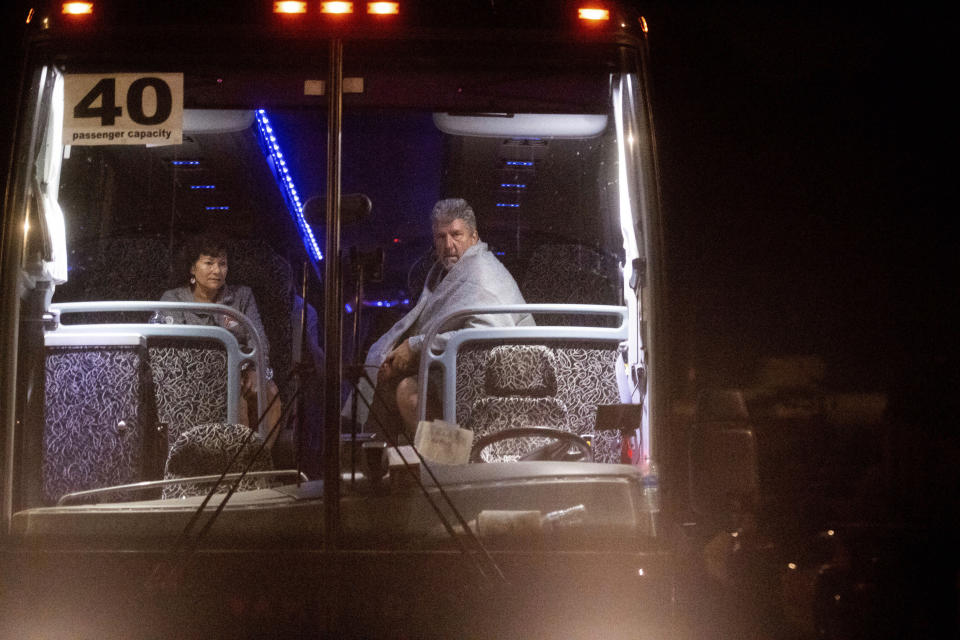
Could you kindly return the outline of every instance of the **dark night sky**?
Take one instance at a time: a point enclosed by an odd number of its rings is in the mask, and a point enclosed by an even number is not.
[[[934,114],[921,108],[942,42],[934,37],[935,16],[803,7],[788,9],[748,5],[678,8],[658,3],[642,5],[650,20],[656,115],[665,213],[670,225],[673,290],[682,336],[704,375],[747,383],[757,355],[817,353],[828,363],[828,383],[846,389],[887,390],[919,354],[910,350],[939,348],[925,342],[938,330],[936,297],[944,269],[955,269],[954,246],[933,196],[929,153]]]
[[[876,481],[889,521],[922,521],[945,542],[956,536],[960,501],[960,376],[956,304],[960,249],[953,220],[956,205],[946,205],[945,186],[952,183],[949,143],[958,138],[946,87],[953,75],[947,64],[946,16],[918,10],[877,11],[801,6],[785,9],[746,4],[688,8],[658,3],[643,6],[651,24],[652,69],[665,215],[667,219],[675,329],[685,356],[696,368],[699,386],[749,386],[755,379],[758,357],[816,353],[826,362],[825,391],[885,392],[888,408],[883,423],[858,433],[844,450],[836,441],[820,443],[820,456],[833,456],[838,476],[857,451],[874,449],[881,474]]]

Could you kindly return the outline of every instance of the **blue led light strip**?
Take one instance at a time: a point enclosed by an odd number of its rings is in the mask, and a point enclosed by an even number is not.
[[[323,259],[319,246],[312,230],[303,215],[303,206],[292,179],[282,152],[271,127],[266,111],[258,108],[255,112],[261,146],[283,194],[289,210],[296,223],[305,247],[312,260],[316,263]]]

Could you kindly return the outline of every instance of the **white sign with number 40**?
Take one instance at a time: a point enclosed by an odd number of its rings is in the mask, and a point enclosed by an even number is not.
[[[63,136],[63,144],[90,145],[169,145],[182,143],[183,111],[183,73],[121,73],[117,74],[69,74],[65,76],[65,106]]]

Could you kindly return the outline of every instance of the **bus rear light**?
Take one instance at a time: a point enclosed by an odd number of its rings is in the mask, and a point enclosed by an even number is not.
[[[379,15],[395,15],[399,14],[399,2],[392,2],[378,1],[376,2],[367,2],[367,10],[368,14]]]
[[[591,22],[608,21],[610,17],[609,9],[597,8],[578,8],[578,17],[582,20]]]
[[[274,2],[273,12],[279,14],[305,14],[307,11],[307,4],[305,1],[289,0],[282,0]]]
[[[325,1],[321,3],[321,12],[325,14],[353,14],[353,2],[337,1]]]
[[[66,2],[62,4],[62,13],[69,15],[88,15],[93,13],[93,2]]]

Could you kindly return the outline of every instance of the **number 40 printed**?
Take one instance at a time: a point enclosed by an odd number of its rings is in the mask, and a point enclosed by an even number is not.
[[[183,99],[183,74],[115,74],[111,75],[77,74],[65,76],[65,86],[64,143],[72,144],[178,144],[182,137]]]

